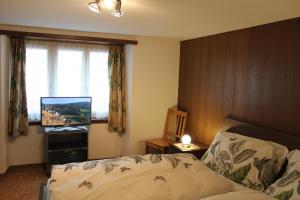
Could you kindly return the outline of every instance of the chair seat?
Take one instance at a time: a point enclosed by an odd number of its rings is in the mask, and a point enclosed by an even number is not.
[[[167,151],[170,144],[174,143],[173,140],[174,138],[174,141],[178,141],[182,136],[184,132],[186,125],[186,119],[187,113],[183,111],[179,111],[176,105],[175,107],[174,107],[168,109],[168,110],[165,124],[162,138],[146,140],[145,143],[146,149],[146,153],[149,153],[151,149],[153,153],[156,153],[158,149],[158,151],[164,153]],[[170,139],[172,140],[167,140]]]
[[[167,147],[174,142],[164,139],[160,138],[158,139],[154,139],[146,140],[146,144],[148,144],[160,147]]]

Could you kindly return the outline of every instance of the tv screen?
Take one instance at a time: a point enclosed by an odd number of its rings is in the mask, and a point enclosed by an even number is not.
[[[92,100],[91,97],[41,97],[41,125],[45,127],[60,126],[74,126],[87,125],[91,124],[91,104]]]

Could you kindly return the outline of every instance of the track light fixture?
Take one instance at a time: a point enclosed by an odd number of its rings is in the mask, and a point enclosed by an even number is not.
[[[100,1],[101,0],[97,0],[93,2],[89,2],[88,5],[89,9],[94,12],[99,13],[101,12],[101,8],[99,3]]]
[[[112,9],[113,6],[113,8],[112,15],[116,17],[120,17],[124,15],[124,12],[120,9],[122,8],[122,4],[121,0],[94,0],[96,1],[89,2],[88,5],[89,9],[94,12],[99,13],[101,12],[103,7],[107,8],[108,9]]]
[[[121,0],[116,0],[115,10],[114,10],[112,14],[114,15],[112,16],[119,17],[123,16],[124,13],[121,9],[121,3],[122,5]]]

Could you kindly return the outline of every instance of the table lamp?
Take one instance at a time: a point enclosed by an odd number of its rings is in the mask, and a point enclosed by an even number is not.
[[[190,135],[186,134],[184,135],[183,135],[181,139],[182,145],[182,147],[187,148],[189,148],[191,143],[191,139]]]

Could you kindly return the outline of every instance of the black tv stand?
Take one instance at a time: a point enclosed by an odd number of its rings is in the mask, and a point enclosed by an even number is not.
[[[79,127],[49,127],[45,128],[46,142],[46,150],[45,154],[46,160],[46,173],[50,174],[51,170],[51,166],[58,164],[63,164],[75,162],[82,162],[88,160],[88,135],[89,129],[85,126],[81,126]]]

